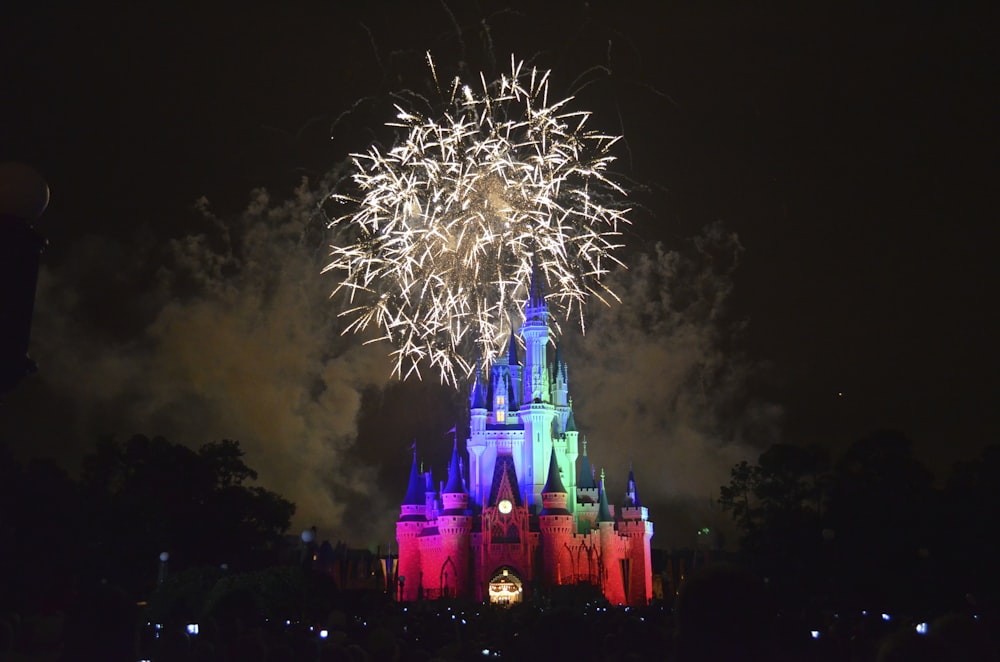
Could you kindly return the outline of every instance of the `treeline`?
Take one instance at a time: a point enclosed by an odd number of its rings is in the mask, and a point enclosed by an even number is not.
[[[84,459],[79,477],[73,477],[51,460],[16,461],[7,448],[0,447],[0,550],[0,607],[26,614],[60,610],[93,583],[114,587],[135,601],[151,595],[163,570],[160,554],[167,551],[170,567],[226,567],[238,573],[275,564],[295,507],[281,496],[252,484],[258,475],[246,463],[239,442],[229,440],[207,443],[196,450],[156,437],[134,436],[123,443],[103,438]]]
[[[1000,538],[995,531],[1000,513],[1000,445],[987,446],[978,458],[955,464],[946,480],[936,486],[933,473],[913,456],[910,441],[901,434],[883,430],[859,441],[834,460],[821,449],[782,444],[774,445],[761,454],[756,464],[745,462],[733,467],[729,484],[721,488],[721,506],[731,514],[742,535],[739,550],[741,561],[765,579],[779,607],[795,610],[900,610],[911,614],[956,609],[978,610],[997,606],[1000,598]]]

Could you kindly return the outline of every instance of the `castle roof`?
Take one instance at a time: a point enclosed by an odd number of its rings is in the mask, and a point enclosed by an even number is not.
[[[518,365],[517,344],[513,327],[512,326],[509,337],[508,352],[508,366],[514,366]]]
[[[533,257],[531,269],[531,279],[527,301],[525,303],[525,324],[541,321],[544,322],[548,319],[548,309],[544,294],[545,289],[544,280],[544,273],[538,270],[536,262]],[[545,369],[544,365],[541,369]]]
[[[602,471],[600,483],[599,502],[599,508],[597,518],[597,522],[609,522],[613,521],[608,503],[605,484],[605,478],[603,470]]]
[[[554,377],[557,379],[561,377],[564,381],[568,378],[567,371],[567,365],[563,359],[561,348],[561,343],[557,342],[556,346],[554,362],[553,366],[554,370]]]
[[[496,505],[505,477],[509,484],[510,488],[510,498],[514,505],[521,507],[523,504],[518,483],[514,459],[511,455],[501,455],[496,456],[494,467],[494,473],[491,487],[489,500],[486,505]]]
[[[409,479],[408,488],[402,505],[425,505],[425,496],[422,487],[417,462],[416,450],[414,445],[413,454],[413,460]]]
[[[633,470],[630,463],[627,484],[626,501],[626,505],[640,507],[641,503],[638,494]]]
[[[533,258],[532,263],[532,273],[530,287],[530,294],[528,302],[528,306],[532,308],[541,308],[546,306],[544,295],[544,274],[538,271],[537,266]]]
[[[578,430],[575,421],[575,417],[572,410],[570,410],[566,423],[565,430],[567,432],[578,432]]]
[[[547,479],[542,489],[542,493],[558,493],[556,492],[566,493],[566,490],[561,479],[556,456],[555,447],[553,446],[551,453]]]
[[[466,493],[459,467],[459,454],[457,448],[457,436],[454,443],[452,459],[449,465],[448,480],[447,484],[442,492],[444,494]]]

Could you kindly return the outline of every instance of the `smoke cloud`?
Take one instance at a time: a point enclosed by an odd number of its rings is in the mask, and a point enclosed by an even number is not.
[[[621,299],[621,304],[592,306],[586,335],[567,334],[564,341],[578,428],[588,437],[591,463],[607,470],[609,494],[616,501],[623,492],[628,468],[633,462],[641,500],[652,508],[664,546],[693,545],[693,532],[703,526],[724,527],[727,518],[712,507],[720,486],[728,482],[730,468],[741,460],[756,458],[760,446],[776,439],[783,411],[777,404],[754,401],[747,388],[757,366],[733,349],[743,323],[728,316],[727,305],[733,286],[733,278],[743,249],[737,236],[718,223],[706,227],[699,236],[672,251],[657,243],[651,252],[634,254],[629,269],[614,273],[608,283]]]
[[[386,348],[339,336],[336,311],[326,298],[331,286],[319,275],[325,253],[325,226],[316,189],[303,184],[290,199],[274,203],[265,191],[255,191],[245,212],[224,221],[212,215],[205,200],[198,202],[200,228],[160,245],[149,242],[130,255],[108,238],[92,237],[78,251],[80,257],[41,274],[32,351],[44,367],[25,391],[16,393],[3,414],[8,435],[26,437],[34,454],[54,453],[79,459],[101,435],[157,434],[194,447],[222,438],[239,439],[262,485],[297,503],[296,527],[315,524],[326,531],[340,530],[349,516],[358,526],[354,533],[365,540],[399,504],[384,503],[374,479],[376,468],[349,456],[357,441],[357,422],[365,389],[382,387],[390,373]],[[348,508],[359,501],[369,504],[373,517],[356,517]],[[95,265],[108,265],[107,284],[95,283]],[[103,299],[118,294],[113,305]]]
[[[105,237],[91,237],[77,249],[77,257],[42,272],[31,353],[42,363],[42,371],[14,393],[0,415],[5,436],[36,455],[53,454],[76,462],[101,435],[158,434],[193,447],[223,438],[239,440],[262,485],[297,503],[294,529],[315,525],[328,537],[371,547],[390,539],[406,479],[411,438],[420,438],[422,456],[445,456],[451,445],[443,432],[464,419],[463,396],[433,383],[393,383],[387,346],[354,335],[340,336],[342,324],[328,295],[333,283],[321,274],[329,239],[320,205],[328,184],[303,185],[288,199],[275,201],[264,191],[255,191],[245,212],[221,220],[203,199],[197,204],[196,224],[169,241],[157,242],[146,232],[127,245]],[[611,497],[623,491],[628,462],[635,461],[640,493],[658,523],[658,544],[669,547],[672,530],[703,522],[710,502],[735,462],[754,455],[747,431],[777,425],[781,410],[750,403],[744,389],[750,366],[725,348],[730,332],[724,312],[741,246],[722,226],[712,226],[683,250],[657,249],[634,257],[629,269],[613,274],[611,286],[623,303],[593,308],[585,337],[568,329],[563,341],[580,430],[589,437],[592,462],[607,469]]]

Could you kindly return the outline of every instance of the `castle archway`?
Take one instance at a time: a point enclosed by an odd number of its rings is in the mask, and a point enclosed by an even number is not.
[[[493,575],[488,586],[489,603],[506,606],[521,603],[523,599],[523,585],[522,581],[512,568],[506,566],[497,570]]]

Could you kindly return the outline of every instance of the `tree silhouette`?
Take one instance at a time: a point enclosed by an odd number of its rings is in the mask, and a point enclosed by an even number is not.
[[[169,552],[171,566],[185,567],[226,564],[233,568],[247,569],[265,565],[272,557],[283,533],[288,529],[295,506],[271,491],[243,484],[256,478],[256,473],[246,465],[238,442],[229,440],[207,444],[195,451],[160,437],[134,436],[123,444],[105,438],[84,461],[82,484],[89,525],[85,539],[94,571],[134,591],[149,588],[156,575],[159,553]]]

